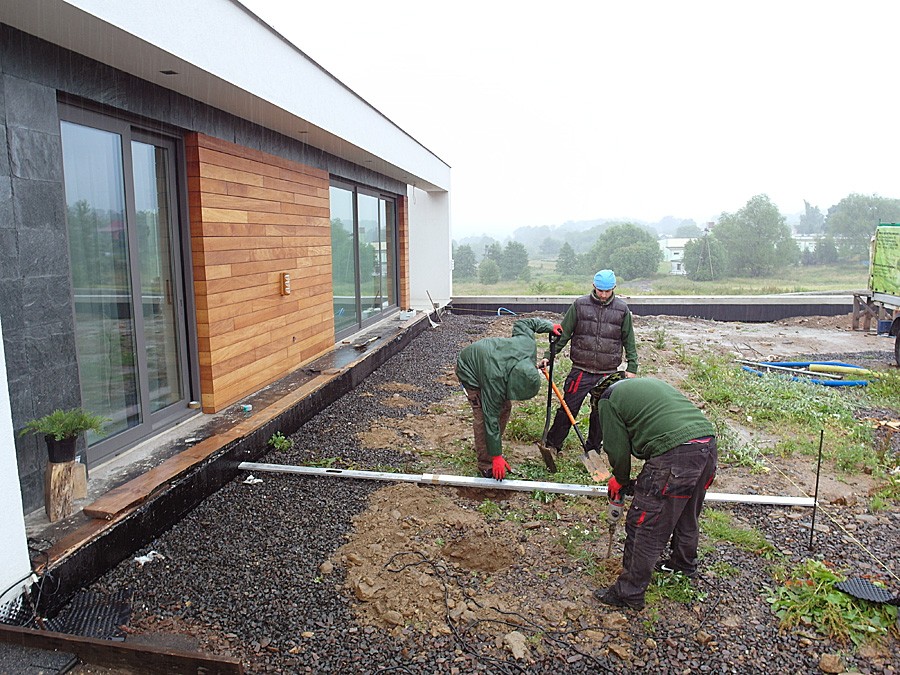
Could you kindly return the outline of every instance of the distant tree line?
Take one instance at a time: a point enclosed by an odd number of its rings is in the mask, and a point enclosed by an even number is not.
[[[800,264],[809,265],[862,262],[868,259],[870,240],[879,222],[900,222],[900,200],[856,194],[851,194],[829,209],[824,217],[819,209],[804,201],[805,211],[798,226],[798,233],[817,235],[814,249],[801,251],[782,215],[766,195],[758,195],[750,199],[744,207],[733,214],[723,213],[710,231],[691,241],[685,247],[683,264],[689,278],[700,281],[716,279],[726,276],[767,277],[789,266]]]
[[[713,280],[728,276],[766,277],[790,266],[861,262],[867,260],[870,239],[880,222],[900,222],[900,200],[871,195],[850,194],[823,214],[819,208],[804,200],[804,210],[794,228],[797,234],[815,236],[814,247],[799,247],[785,218],[766,194],[753,197],[735,213],[722,213],[717,220],[702,230],[694,221],[667,218],[661,221],[677,237],[691,239],[685,246],[683,264],[688,277],[696,281]],[[559,228],[520,228],[515,234],[526,234],[539,259],[556,261],[556,272],[563,276],[586,276],[604,268],[614,269],[619,279],[627,280],[657,275],[662,253],[656,236],[647,225],[591,221],[588,228],[578,232],[571,223]],[[514,239],[503,245],[488,236],[475,240],[479,246],[467,244],[454,247],[454,280],[477,280],[484,284],[496,283],[501,280],[529,280],[529,245]],[[538,243],[535,235],[544,236]]]
[[[454,259],[453,278],[458,281],[468,281],[477,278],[480,283],[487,285],[497,284],[500,280],[517,280],[526,281],[530,280],[529,257],[525,246],[519,242],[509,241],[504,248],[495,240],[486,246],[479,263],[474,251],[470,245],[466,244],[454,248],[453,259]]]

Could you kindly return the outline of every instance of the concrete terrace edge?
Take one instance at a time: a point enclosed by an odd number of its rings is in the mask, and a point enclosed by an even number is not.
[[[48,584],[54,588],[53,593],[41,593],[39,611],[51,616],[60,609],[82,588],[90,584],[135,552],[172,527],[207,498],[226,485],[240,473],[239,463],[253,461],[268,452],[267,441],[277,431],[293,433],[318,413],[360,384],[368,376],[393,356],[403,351],[410,342],[430,326],[424,315],[411,325],[369,353],[309,395],[244,436],[226,443],[221,448],[133,508],[110,521],[84,526],[97,532],[46,570]]]
[[[853,293],[837,294],[803,294],[724,296],[622,296],[635,316],[675,316],[697,318],[720,321],[753,322],[757,323],[804,316],[834,316],[853,312]],[[577,296],[454,296],[451,301],[450,310],[461,313],[495,314],[503,308],[516,314],[537,311],[564,313]]]

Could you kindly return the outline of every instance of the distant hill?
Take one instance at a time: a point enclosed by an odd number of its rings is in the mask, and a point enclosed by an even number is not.
[[[673,216],[666,216],[659,221],[650,222],[639,219],[623,217],[613,218],[602,218],[580,221],[568,221],[558,225],[528,226],[515,229],[511,235],[499,239],[488,235],[465,237],[454,241],[454,246],[467,245],[471,246],[478,260],[482,257],[486,246],[495,242],[505,245],[507,241],[514,240],[523,244],[531,258],[553,259],[563,243],[569,243],[576,252],[584,252],[590,249],[601,234],[610,227],[617,224],[628,223],[634,224],[645,229],[657,237],[674,236],[680,226],[687,224],[696,224],[694,220],[680,218]]]

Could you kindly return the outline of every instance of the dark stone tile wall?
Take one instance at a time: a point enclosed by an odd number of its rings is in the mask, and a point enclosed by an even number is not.
[[[195,131],[328,171],[332,175],[405,196],[406,185],[262,127],[0,24],[0,306],[14,430],[19,431],[27,421],[56,409],[80,405],[69,263],[58,103],[61,98],[71,103],[108,106],[112,115],[127,116],[143,126],[176,134]],[[43,474],[46,456],[43,440],[30,435],[16,438],[16,449],[25,513],[43,505]]]
[[[56,89],[5,74],[1,75],[4,102],[3,117],[6,175],[0,177],[0,195],[8,185],[8,205],[4,208],[5,226],[3,230],[3,271],[0,279],[4,292],[0,297],[0,305],[14,428],[18,431],[27,421],[59,407],[72,407],[80,404],[67,239],[66,234],[61,144]],[[39,508],[42,502],[42,478],[46,455],[42,440],[28,435],[17,439],[17,459],[22,489],[23,506],[27,512]]]

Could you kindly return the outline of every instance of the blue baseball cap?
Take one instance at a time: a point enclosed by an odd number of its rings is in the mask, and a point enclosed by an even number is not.
[[[599,290],[607,291],[615,288],[617,284],[615,275],[612,270],[604,269],[596,273],[593,279],[593,285]]]

